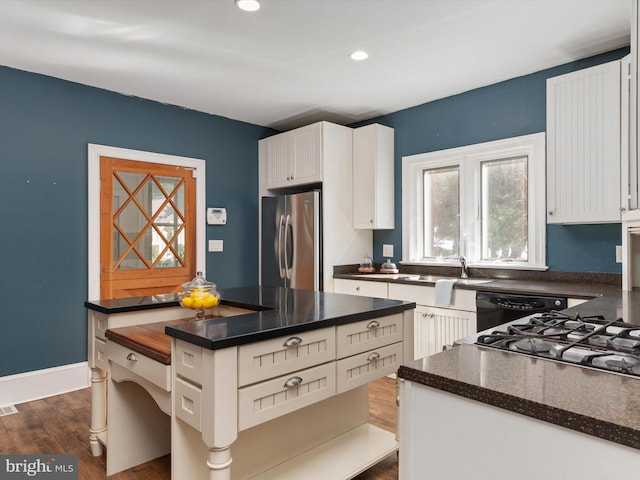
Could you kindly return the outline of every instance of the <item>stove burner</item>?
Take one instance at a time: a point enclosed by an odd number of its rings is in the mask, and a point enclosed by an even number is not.
[[[518,350],[525,352],[538,353],[544,353],[549,352],[553,345],[549,342],[539,338],[532,337],[528,337],[520,340],[515,341],[512,345],[513,345],[513,349]]]
[[[592,316],[584,317],[557,312],[550,312],[520,320],[526,323],[514,322],[505,326],[503,330],[494,330],[488,335],[477,336],[476,344],[559,361],[602,369],[618,373],[640,376],[640,328],[636,325],[625,323],[622,319],[608,320],[601,316]]]

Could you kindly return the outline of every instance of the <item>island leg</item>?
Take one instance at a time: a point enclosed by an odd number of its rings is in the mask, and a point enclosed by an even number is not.
[[[232,461],[230,446],[221,448],[209,447],[209,454],[207,464],[210,472],[209,475],[209,480],[230,480],[231,476],[231,469],[230,469]]]
[[[93,456],[101,456],[104,450],[103,446],[98,437],[101,434],[106,431],[106,383],[107,375],[104,370],[97,368],[91,368],[91,422],[89,440],[90,445]]]

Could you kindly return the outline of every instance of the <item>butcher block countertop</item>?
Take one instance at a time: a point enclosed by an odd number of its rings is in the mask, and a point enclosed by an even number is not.
[[[111,340],[166,365],[171,365],[171,338],[164,333],[167,326],[191,322],[191,318],[182,320],[161,322],[110,329],[106,331],[106,335],[107,339]]]

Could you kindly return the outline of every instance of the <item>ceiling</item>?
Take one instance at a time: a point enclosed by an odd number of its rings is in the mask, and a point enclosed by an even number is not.
[[[0,0],[0,64],[135,96],[283,130],[322,120],[349,124],[629,45],[631,0],[261,0],[262,8],[253,14],[241,11],[229,0]],[[348,55],[357,48],[368,51],[369,59],[355,63]]]

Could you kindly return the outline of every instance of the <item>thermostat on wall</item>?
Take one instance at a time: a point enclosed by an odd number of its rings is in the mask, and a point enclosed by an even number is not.
[[[210,225],[225,225],[227,220],[226,208],[207,208],[207,223]]]

